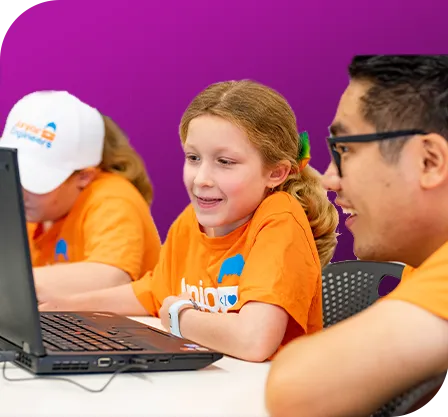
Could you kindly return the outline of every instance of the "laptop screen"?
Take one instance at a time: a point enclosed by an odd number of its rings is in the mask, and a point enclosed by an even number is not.
[[[40,356],[46,354],[42,342],[40,323],[40,317],[37,306],[37,302],[33,279],[23,203],[23,199],[17,160],[17,149],[0,148],[0,338],[22,348],[25,352]]]

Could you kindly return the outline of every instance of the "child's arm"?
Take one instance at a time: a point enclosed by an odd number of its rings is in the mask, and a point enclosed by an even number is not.
[[[107,311],[122,315],[135,316],[157,316],[157,313],[161,306],[159,298],[164,299],[169,295],[169,283],[161,278],[161,271],[163,271],[163,255],[154,270],[146,273],[143,277],[136,281],[115,287],[94,291],[85,292],[63,297],[59,296],[52,296],[47,294],[46,298],[38,297],[40,311]]]
[[[215,314],[200,311],[188,308],[180,312],[179,319],[182,336],[198,343],[226,354],[248,361],[261,362],[269,358],[276,351],[284,336],[289,317],[287,312],[278,306],[257,302],[249,302],[242,307],[239,313]],[[168,297],[164,302],[159,313],[165,328],[169,329],[168,308],[182,297]]]
[[[50,297],[44,300],[39,299],[39,311],[108,311],[123,315],[136,316],[146,316],[148,313],[136,297],[131,284],[127,284],[101,290],[82,293],[67,297]]]
[[[110,265],[92,262],[77,262],[79,263],[59,264],[34,268],[33,273],[38,298],[47,298],[53,296],[65,296],[76,293],[99,290],[124,284],[131,282],[130,276],[124,271],[114,266]]]

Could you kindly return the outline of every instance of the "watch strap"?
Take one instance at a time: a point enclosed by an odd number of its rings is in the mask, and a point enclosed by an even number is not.
[[[170,306],[168,311],[170,323],[170,332],[176,336],[182,338],[181,331],[180,333],[179,316],[179,312],[180,308],[186,305],[190,305],[191,307],[196,308],[192,300],[179,300]]]

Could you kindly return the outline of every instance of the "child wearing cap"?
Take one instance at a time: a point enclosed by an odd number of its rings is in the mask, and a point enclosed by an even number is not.
[[[143,162],[119,127],[110,119],[65,91],[42,91],[27,95],[17,102],[8,115],[0,146],[18,149],[18,159],[27,223],[28,235],[38,299],[44,299],[50,296],[65,296],[75,293],[112,287],[136,280],[156,265],[159,255],[161,242],[150,211],[152,196],[152,187]]]
[[[176,335],[239,358],[251,361],[265,361],[294,338],[320,331],[323,326],[321,268],[331,260],[336,244],[337,211],[327,198],[317,173],[307,163],[310,157],[307,134],[298,134],[295,115],[285,99],[272,89],[251,81],[231,81],[212,85],[200,93],[188,107],[181,120],[180,135],[185,156],[184,169],[184,183],[191,202],[171,226],[156,267],[141,280],[105,290],[80,294],[64,299],[47,299],[40,310],[111,310],[124,315],[147,314],[160,317],[162,325]]]

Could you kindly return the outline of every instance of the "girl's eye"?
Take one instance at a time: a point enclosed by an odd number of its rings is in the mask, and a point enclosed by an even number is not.
[[[236,163],[227,159],[220,158],[219,160],[218,160],[220,164],[228,166],[230,165],[234,165]]]
[[[196,162],[199,161],[199,157],[196,155],[188,154],[187,156],[186,154],[186,159],[192,162]]]

